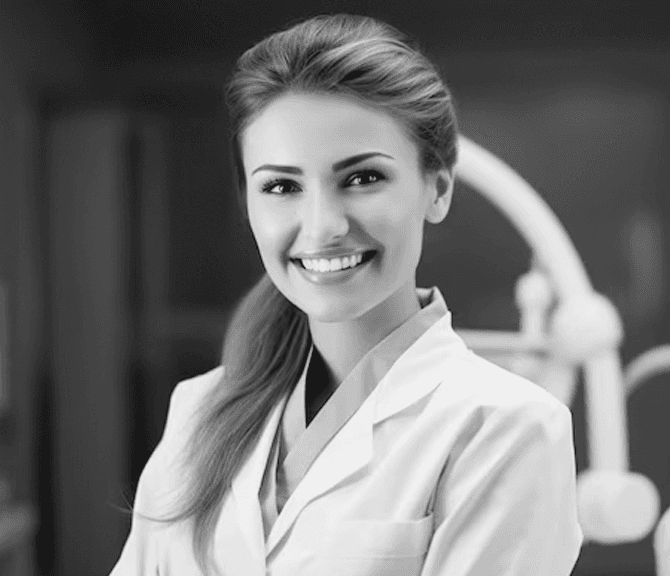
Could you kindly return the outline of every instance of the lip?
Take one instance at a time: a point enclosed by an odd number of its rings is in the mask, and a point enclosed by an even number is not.
[[[342,283],[347,281],[367,267],[376,256],[376,251],[369,259],[353,268],[349,268],[337,271],[321,272],[316,272],[305,269],[300,263],[291,258],[291,262],[302,275],[307,280],[312,283],[320,285],[326,285]]]
[[[318,252],[309,253],[303,252],[290,256],[291,259],[302,259],[309,260],[328,259],[349,257],[360,253],[365,254],[374,250],[370,249],[366,249],[364,248],[360,249],[344,250],[341,248],[328,249]]]

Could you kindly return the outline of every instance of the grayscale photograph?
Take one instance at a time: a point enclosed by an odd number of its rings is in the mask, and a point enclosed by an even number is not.
[[[622,0],[276,0],[0,0],[0,576],[670,576],[670,57],[670,20],[665,2]]]

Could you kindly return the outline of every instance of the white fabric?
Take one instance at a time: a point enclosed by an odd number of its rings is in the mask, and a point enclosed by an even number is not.
[[[357,576],[568,576],[577,560],[584,537],[577,521],[576,474],[570,410],[540,387],[473,354],[453,330],[449,312],[414,342],[397,360],[360,407],[318,455],[265,535],[259,491],[287,399],[275,408],[252,455],[234,479],[232,491],[225,497],[215,532],[213,561],[222,576]],[[141,475],[135,505],[139,512],[159,515],[164,498],[180,483],[174,457],[188,437],[192,424],[191,416],[204,394],[222,379],[221,367],[179,384],[173,393],[164,435]],[[163,526],[134,517],[131,532],[111,576],[200,576],[192,552],[188,525]]]
[[[321,387],[326,386],[318,369],[314,371],[310,366],[314,353],[314,345],[310,349],[298,382],[287,400],[271,451],[259,494],[265,535],[269,537],[270,530],[289,497],[301,482],[309,468],[324,448],[355,413],[403,353],[434,324],[448,313],[446,305],[438,290],[418,288],[417,293],[420,309],[364,355],[314,416],[313,420],[307,425],[307,410],[314,414],[312,407],[308,407],[309,399],[319,397]],[[310,374],[312,394],[307,394],[307,380]]]

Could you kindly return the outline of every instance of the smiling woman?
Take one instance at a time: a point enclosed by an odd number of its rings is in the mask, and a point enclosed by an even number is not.
[[[577,521],[575,464],[570,410],[542,389],[475,356],[452,329],[451,315],[439,289],[415,286],[426,222],[437,225],[448,215],[453,189],[457,131],[451,96],[435,67],[406,36],[387,24],[358,15],[317,16],[267,38],[241,55],[228,85],[232,154],[241,208],[247,217],[266,272],[240,303],[227,330],[222,367],[178,385],[173,393],[164,435],[141,475],[134,506],[132,530],[112,575],[168,574],[285,575],[473,576],[483,574],[566,576],[575,564],[583,538]]]
[[[348,346],[353,331],[379,341],[421,308],[416,295],[415,274],[420,258],[424,221],[440,222],[448,211],[453,179],[450,166],[424,174],[416,145],[396,119],[382,109],[362,105],[359,99],[344,95],[321,95],[292,92],[274,100],[245,130],[242,139],[243,168],[248,171],[246,200],[250,223],[265,268],[275,287],[308,317],[312,339],[320,353],[327,356],[337,381],[341,381],[367,350],[361,346]],[[358,266],[350,267],[349,257],[362,257]],[[288,168],[291,177],[276,178]],[[267,171],[274,174],[269,182],[265,180]],[[346,269],[342,271],[342,257],[347,259]]]

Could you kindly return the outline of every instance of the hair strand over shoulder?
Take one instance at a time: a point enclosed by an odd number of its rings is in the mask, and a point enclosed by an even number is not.
[[[418,146],[420,167],[425,172],[454,166],[457,154],[457,127],[451,94],[435,67],[408,37],[392,26],[369,17],[346,14],[316,16],[266,38],[245,52],[239,59],[229,78],[225,95],[230,117],[230,140],[232,165],[240,206],[246,219],[246,181],[240,142],[247,127],[274,100],[290,92],[342,94],[379,106],[399,122]],[[273,409],[284,396],[290,393],[300,377],[311,345],[307,316],[283,296],[264,274],[236,307],[226,333],[223,353],[224,375],[202,406],[194,432],[189,440],[183,466],[187,475],[176,509],[171,515],[155,520],[166,522],[192,520],[194,556],[205,575],[212,574],[208,557],[219,512],[236,474],[252,452]]]

